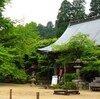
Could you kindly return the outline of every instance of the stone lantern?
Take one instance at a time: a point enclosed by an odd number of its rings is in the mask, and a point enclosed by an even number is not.
[[[80,85],[81,81],[80,74],[80,69],[82,66],[81,67],[82,63],[81,59],[76,59],[76,61],[74,61],[75,66],[73,67],[76,69],[76,73],[77,77],[76,83],[79,88],[81,87],[81,83]]]
[[[75,64],[74,68],[76,69],[77,80],[80,81],[81,80],[80,77],[80,69],[82,66],[81,67],[82,62],[81,59],[77,59],[74,63]]]
[[[35,71],[36,73],[37,67],[35,64],[32,64],[31,68],[30,68],[32,72],[32,76],[31,83],[32,81],[31,85],[32,84],[31,86],[35,86],[33,85],[36,84]]]

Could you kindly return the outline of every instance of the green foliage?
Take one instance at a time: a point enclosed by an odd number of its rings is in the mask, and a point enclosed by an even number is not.
[[[2,16],[2,12],[6,4],[10,2],[12,0],[0,0],[0,18]]]
[[[75,83],[73,82],[68,82],[64,83],[61,87],[63,89],[73,90],[77,89],[77,87]]]
[[[90,10],[89,17],[100,15],[100,0],[91,0],[90,6]]]
[[[49,58],[48,54],[42,54],[44,53],[40,54],[42,53],[37,53],[38,61],[38,72],[36,74],[36,79],[43,79],[47,80],[49,76],[49,79],[51,79],[51,75],[53,74],[53,66],[51,65],[53,65],[51,60],[53,59]],[[56,41],[56,38],[52,38],[54,39],[44,39],[43,41],[43,39],[36,43],[35,49],[36,48],[41,48],[42,46],[42,48],[51,44]],[[48,73],[49,73],[49,74],[48,75]]]
[[[61,88],[61,85],[60,84],[55,84],[57,85],[53,85],[54,90],[55,89],[57,89]]]
[[[12,54],[10,54],[10,49],[9,48],[5,48],[0,44],[0,65],[3,65],[4,64],[6,65],[6,63],[8,64],[9,63],[9,61],[12,61],[13,58],[15,57]],[[5,62],[6,62],[6,63]]]
[[[54,39],[50,38],[48,39],[42,39],[40,40],[35,44],[36,48],[42,48],[46,46],[48,46],[53,43],[58,39],[56,38],[52,38]]]
[[[0,44],[1,42],[0,47],[0,72],[1,78],[0,76],[1,81],[8,82],[25,82],[28,78],[28,74],[26,74],[26,72],[25,67],[27,62],[24,62],[24,56],[27,55],[28,55],[28,56],[32,54],[33,53],[31,52],[36,53],[36,48],[35,50],[36,46],[34,49],[34,44],[35,44],[38,42],[36,41],[40,39],[39,33],[38,35],[36,23],[32,22],[28,24],[24,25],[26,26],[19,25],[15,27],[14,27],[12,22],[8,19],[3,18],[5,19],[1,20],[0,19],[1,23],[0,23],[2,28],[0,32]],[[29,59],[28,61],[30,61]],[[32,57],[31,58],[32,60]],[[31,64],[32,66],[32,63]]]
[[[78,89],[75,83],[73,82],[67,82],[65,83],[59,83],[55,85],[53,85],[54,90],[55,89],[60,89],[58,88],[62,89],[73,90],[74,90]]]
[[[82,59],[84,62],[84,66],[81,71],[81,73],[80,71],[81,77],[83,80],[91,82],[94,78],[94,77],[99,76],[100,76],[100,47],[96,46],[94,48],[93,46],[93,50],[92,48],[89,53],[85,54],[82,58]]]
[[[27,80],[28,76],[25,72],[24,70],[19,70],[15,65],[14,67],[14,63],[13,66],[7,65],[0,68],[0,73],[1,77],[0,75],[0,81],[3,82],[10,82],[21,83],[25,83]]]
[[[76,74],[74,73],[67,73],[63,75],[63,81],[65,82],[69,82],[76,78]]]
[[[55,29],[52,22],[50,20],[47,24],[46,29],[46,38],[52,38],[56,37]]]
[[[44,25],[40,24],[38,26],[38,30],[40,34],[41,37],[45,38],[46,33],[46,29]]]
[[[57,64],[59,64],[63,66],[69,63],[73,57],[74,56],[69,55],[66,53],[62,52],[58,57],[56,60]],[[67,57],[66,58],[66,56],[67,56]]]
[[[28,76],[25,71],[24,69],[19,70],[18,68],[14,69],[14,71],[16,71],[13,76],[13,78],[14,82],[19,83],[25,83],[27,81],[28,77]]]
[[[68,43],[61,45],[56,45],[53,47],[53,51],[56,52],[58,51],[70,53],[70,56],[71,54],[74,58],[78,59],[76,58],[80,58],[88,53],[90,53],[90,51],[92,51],[94,47],[95,42],[88,39],[88,36],[90,35],[79,33],[76,35],[71,37],[70,41]]]
[[[48,80],[48,77],[50,80],[52,76],[50,75],[53,75],[53,68],[52,63],[50,59],[48,59],[48,55],[46,54],[39,54],[38,57],[38,72],[36,74],[36,79],[38,79],[42,80],[40,79],[44,80]]]
[[[55,29],[56,27],[56,33],[57,37],[60,37],[65,30],[69,24],[69,20],[70,21],[72,17],[71,14],[72,8],[72,4],[66,0],[64,0],[61,5],[60,10],[59,8],[59,12],[57,16],[56,24]]]
[[[100,76],[100,60],[98,59],[94,60],[87,60],[87,62],[83,68],[82,68],[80,72],[81,78],[82,80],[91,82],[94,78],[95,77],[96,77]]]
[[[68,26],[70,21],[80,20],[81,19],[85,19],[86,18],[85,9],[85,0],[74,0],[73,3],[71,3],[67,0],[64,0],[61,5],[60,10],[59,8],[59,13],[58,13],[55,27],[56,29],[56,33],[57,37],[60,37]]]
[[[46,26],[45,26],[41,24],[38,25],[38,29],[39,33],[42,38],[47,38],[45,39],[49,38],[53,38],[56,37],[55,30],[55,29],[52,22],[50,21],[49,21]]]
[[[12,28],[12,23],[8,18],[4,18],[2,14],[3,11],[6,4],[10,2],[12,0],[0,0],[0,43],[4,41],[2,41],[3,39],[1,38],[3,38],[5,32],[8,32],[6,34],[11,30],[10,29],[11,26]],[[5,35],[5,37],[6,36],[8,35]],[[1,39],[2,39],[2,40],[1,40]]]
[[[12,22],[7,18],[0,17],[0,43],[4,44],[6,47],[6,43],[10,40],[10,36],[9,32],[13,31],[12,30],[13,24],[13,22]]]
[[[72,20],[75,21],[73,20],[78,20],[86,18],[85,9],[85,0],[73,0],[73,10],[72,14],[73,12],[73,16]]]
[[[24,76],[26,75],[25,71],[21,70],[19,70],[13,62],[13,58],[15,57],[12,53],[11,55],[11,50],[8,48],[4,48],[1,44],[0,46],[0,81],[4,80],[2,81],[7,82],[15,80],[14,79],[18,80],[22,79],[20,80],[26,80],[27,79],[27,75],[25,78]]]

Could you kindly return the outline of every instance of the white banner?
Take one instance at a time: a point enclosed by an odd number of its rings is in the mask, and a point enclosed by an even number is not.
[[[53,75],[52,78],[51,86],[58,84],[57,83],[58,78],[57,75]]]

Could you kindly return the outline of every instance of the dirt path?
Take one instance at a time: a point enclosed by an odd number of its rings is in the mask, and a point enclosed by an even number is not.
[[[36,87],[38,86],[31,87],[29,84],[25,85],[27,84],[23,85],[9,84],[0,84],[0,99],[9,99],[9,93],[11,88],[12,90],[12,99],[36,99],[36,92],[40,92],[40,99],[100,99],[100,91],[98,92],[84,91],[80,91],[80,95],[54,95],[53,92],[55,90],[51,89],[45,89],[42,87]]]

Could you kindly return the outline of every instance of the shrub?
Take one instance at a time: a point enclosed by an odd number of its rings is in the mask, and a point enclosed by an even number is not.
[[[76,83],[72,82],[68,82],[64,83],[61,87],[63,89],[73,90],[74,88],[74,90],[77,89]]]
[[[53,86],[54,89],[59,89],[60,87],[60,85],[58,84],[54,85]]]
[[[63,75],[63,82],[69,82],[76,78],[76,74],[74,73],[67,73]]]

